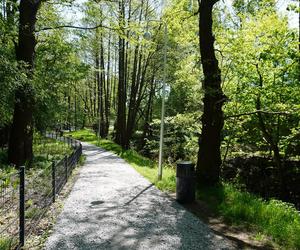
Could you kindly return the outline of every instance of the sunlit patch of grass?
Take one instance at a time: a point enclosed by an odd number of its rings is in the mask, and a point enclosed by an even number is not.
[[[225,184],[212,188],[203,188],[198,191],[197,195],[199,199],[204,200],[210,205],[210,207],[220,214],[228,221],[234,224],[243,225],[254,228],[260,235],[268,235],[277,243],[290,249],[300,249],[300,213],[290,204],[277,200],[266,201],[250,193],[243,191],[241,191],[233,185],[229,184]]]
[[[84,130],[80,130],[67,133],[64,135],[70,136],[78,140],[79,140],[90,143],[95,145],[97,143],[98,139],[94,132],[92,130],[88,129],[82,129]]]
[[[65,155],[69,155],[72,151],[72,148],[66,143],[53,139],[49,138],[45,138],[38,134],[35,134],[34,144],[33,145],[34,161],[35,165],[45,162],[54,161],[62,159]]]
[[[7,250],[12,249],[12,247],[17,245],[17,240],[15,239],[10,238],[6,237],[2,237],[1,235],[0,240],[0,249],[3,250]]]

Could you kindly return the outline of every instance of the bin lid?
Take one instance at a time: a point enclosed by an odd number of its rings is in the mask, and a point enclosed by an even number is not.
[[[181,161],[177,163],[177,166],[183,166],[194,165],[193,162],[189,161]]]

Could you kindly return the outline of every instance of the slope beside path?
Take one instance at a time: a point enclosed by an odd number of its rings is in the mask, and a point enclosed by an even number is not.
[[[65,202],[63,211],[59,217],[52,234],[47,240],[45,250],[84,249],[93,249],[97,250],[106,249],[164,249],[168,250],[177,249],[185,250],[200,249],[235,249],[231,242],[215,234],[203,223],[196,217],[155,187],[147,180],[138,173],[125,161],[112,153],[83,142],[83,151],[87,158],[85,163],[80,171],[79,176],[69,196]]]

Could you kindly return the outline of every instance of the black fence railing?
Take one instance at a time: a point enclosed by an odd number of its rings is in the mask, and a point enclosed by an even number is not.
[[[56,200],[56,195],[60,193],[78,162],[82,153],[82,146],[80,142],[72,138],[66,137],[53,133],[47,133],[43,136],[68,144],[72,150],[70,154],[66,156],[58,162],[53,161],[48,167],[34,170],[34,174],[30,171],[26,171],[25,167],[21,167],[14,173],[0,179],[0,249],[20,249],[25,243],[26,238],[34,233],[38,234],[42,228],[38,226],[45,217],[46,212],[48,211],[50,206]]]
[[[0,235],[1,249],[8,249],[13,247],[18,246],[19,240],[19,213],[18,215],[19,207],[19,199],[20,195],[19,191],[20,173],[22,171],[16,171],[18,172],[8,175],[4,179],[0,181],[0,216],[1,220],[0,229]]]

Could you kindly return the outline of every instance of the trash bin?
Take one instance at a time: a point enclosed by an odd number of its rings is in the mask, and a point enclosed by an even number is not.
[[[184,204],[185,203],[190,203],[194,201],[195,201],[195,170],[194,165],[192,162],[188,161],[185,161],[177,163],[176,174],[176,200],[180,203]]]

